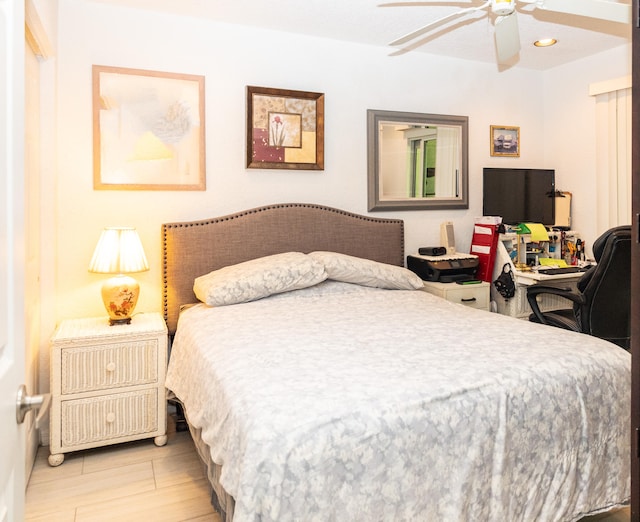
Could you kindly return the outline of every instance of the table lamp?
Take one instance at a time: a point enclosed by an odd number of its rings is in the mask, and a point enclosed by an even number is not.
[[[138,234],[135,228],[129,227],[107,227],[102,232],[89,266],[89,272],[115,274],[115,276],[107,280],[102,287],[102,298],[109,317],[109,325],[124,324],[129,324],[139,296],[139,285],[135,279],[125,274],[146,271],[150,269]]]

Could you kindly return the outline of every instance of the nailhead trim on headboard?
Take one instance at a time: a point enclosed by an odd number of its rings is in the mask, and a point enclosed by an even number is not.
[[[196,300],[192,294],[193,278],[226,265],[285,251],[337,250],[347,254],[368,258],[400,266],[404,266],[404,221],[397,219],[375,218],[317,204],[299,203],[283,203],[254,208],[237,213],[198,221],[169,223],[162,225],[162,254],[163,312],[171,333],[174,333],[180,306]],[[242,239],[237,236],[238,231],[242,234]],[[182,250],[174,253],[173,248]]]

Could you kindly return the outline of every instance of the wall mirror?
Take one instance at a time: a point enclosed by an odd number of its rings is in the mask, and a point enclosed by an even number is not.
[[[468,207],[468,117],[374,110],[367,110],[368,167],[368,210],[463,209]]]

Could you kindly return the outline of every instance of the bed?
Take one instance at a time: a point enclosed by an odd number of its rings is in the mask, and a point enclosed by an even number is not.
[[[402,220],[373,218],[314,204],[274,204],[214,219],[163,225],[163,306],[172,341],[166,387],[184,409],[199,454],[207,468],[214,504],[226,521],[424,520],[453,521],[570,521],[626,504],[630,495],[630,354],[603,340],[454,304],[420,290],[418,277],[404,268],[404,229]]]

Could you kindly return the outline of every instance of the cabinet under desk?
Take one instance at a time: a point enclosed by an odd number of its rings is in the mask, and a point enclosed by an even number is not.
[[[492,283],[491,288],[491,300],[496,303],[496,309],[498,313],[527,320],[532,311],[526,297],[528,285],[542,284],[562,288],[576,289],[578,280],[583,276],[584,272],[573,272],[569,271],[557,274],[547,274],[533,269],[521,270],[516,269],[509,252],[513,249],[513,244],[505,246],[512,238],[508,236],[502,236],[498,242],[493,275],[493,281],[500,274],[506,262],[511,265],[515,281],[515,294],[512,298],[506,299],[500,295]],[[547,294],[539,297],[540,309],[544,311],[568,307],[568,301],[558,296]]]
[[[562,288],[568,288],[572,290],[576,290],[578,281],[582,276],[584,272],[574,272],[565,274],[551,275],[547,275],[532,271],[526,271],[514,270],[513,272],[515,279],[515,294],[512,298],[508,299],[503,298],[497,291],[493,284],[491,290],[491,300],[496,302],[497,312],[506,315],[523,319],[528,319],[532,311],[527,299],[527,287],[537,284],[542,284]],[[570,303],[561,297],[548,294],[539,297],[540,310],[545,311],[567,307]]]

